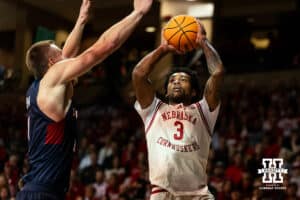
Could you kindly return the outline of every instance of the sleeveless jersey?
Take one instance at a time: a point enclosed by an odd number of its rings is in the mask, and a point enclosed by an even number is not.
[[[203,194],[203,188],[207,186],[206,168],[211,140],[211,136],[219,111],[219,106],[211,113],[205,98],[198,102],[185,107],[183,104],[171,105],[164,103],[155,97],[152,104],[143,110],[137,101],[134,106],[144,122],[148,152],[149,169],[150,183],[167,190],[175,196],[190,195],[199,195]]]
[[[69,180],[75,142],[77,137],[76,132],[76,109],[75,111],[71,105],[66,116],[63,120],[56,122],[45,115],[39,108],[37,104],[37,97],[40,81],[36,80],[32,84],[28,90],[26,96],[26,102],[28,122],[28,157],[30,166],[30,170],[23,178],[24,184],[28,183],[40,185],[55,189],[55,191],[63,193],[67,191],[69,184]]]

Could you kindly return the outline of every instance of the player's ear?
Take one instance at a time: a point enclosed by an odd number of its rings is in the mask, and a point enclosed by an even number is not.
[[[48,67],[50,67],[54,64],[54,60],[51,58],[49,58],[48,61]]]

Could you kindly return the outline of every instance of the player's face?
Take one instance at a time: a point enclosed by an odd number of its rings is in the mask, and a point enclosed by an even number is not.
[[[169,79],[167,91],[167,96],[170,102],[179,103],[185,102],[188,100],[190,100],[192,95],[191,78],[187,73],[182,72],[179,72],[172,74]]]

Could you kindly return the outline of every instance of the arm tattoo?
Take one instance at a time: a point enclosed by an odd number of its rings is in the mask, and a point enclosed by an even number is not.
[[[204,43],[203,50],[207,61],[208,69],[209,73],[212,74],[219,68],[222,67],[222,63],[221,59],[219,55],[212,45],[207,41],[209,40],[205,40]]]
[[[220,94],[222,89],[223,78],[224,68],[221,60],[219,55],[212,45],[206,40],[205,40],[202,48],[204,52],[207,62],[209,72],[211,75],[207,82],[205,87],[204,94],[208,103],[210,109],[213,110],[216,108],[220,100]]]

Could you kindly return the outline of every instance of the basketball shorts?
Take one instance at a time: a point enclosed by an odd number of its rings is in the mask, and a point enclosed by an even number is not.
[[[204,187],[203,190],[203,194],[199,195],[191,196],[175,196],[171,194],[171,193],[166,190],[162,189],[158,187],[153,187],[151,193],[150,200],[212,200],[216,199],[214,197],[210,192],[207,187]]]
[[[53,190],[49,190],[49,187],[42,186],[38,185],[26,184],[22,189],[22,190],[17,193],[16,200],[63,200],[65,199],[65,195],[64,193],[60,193],[57,191]]]

